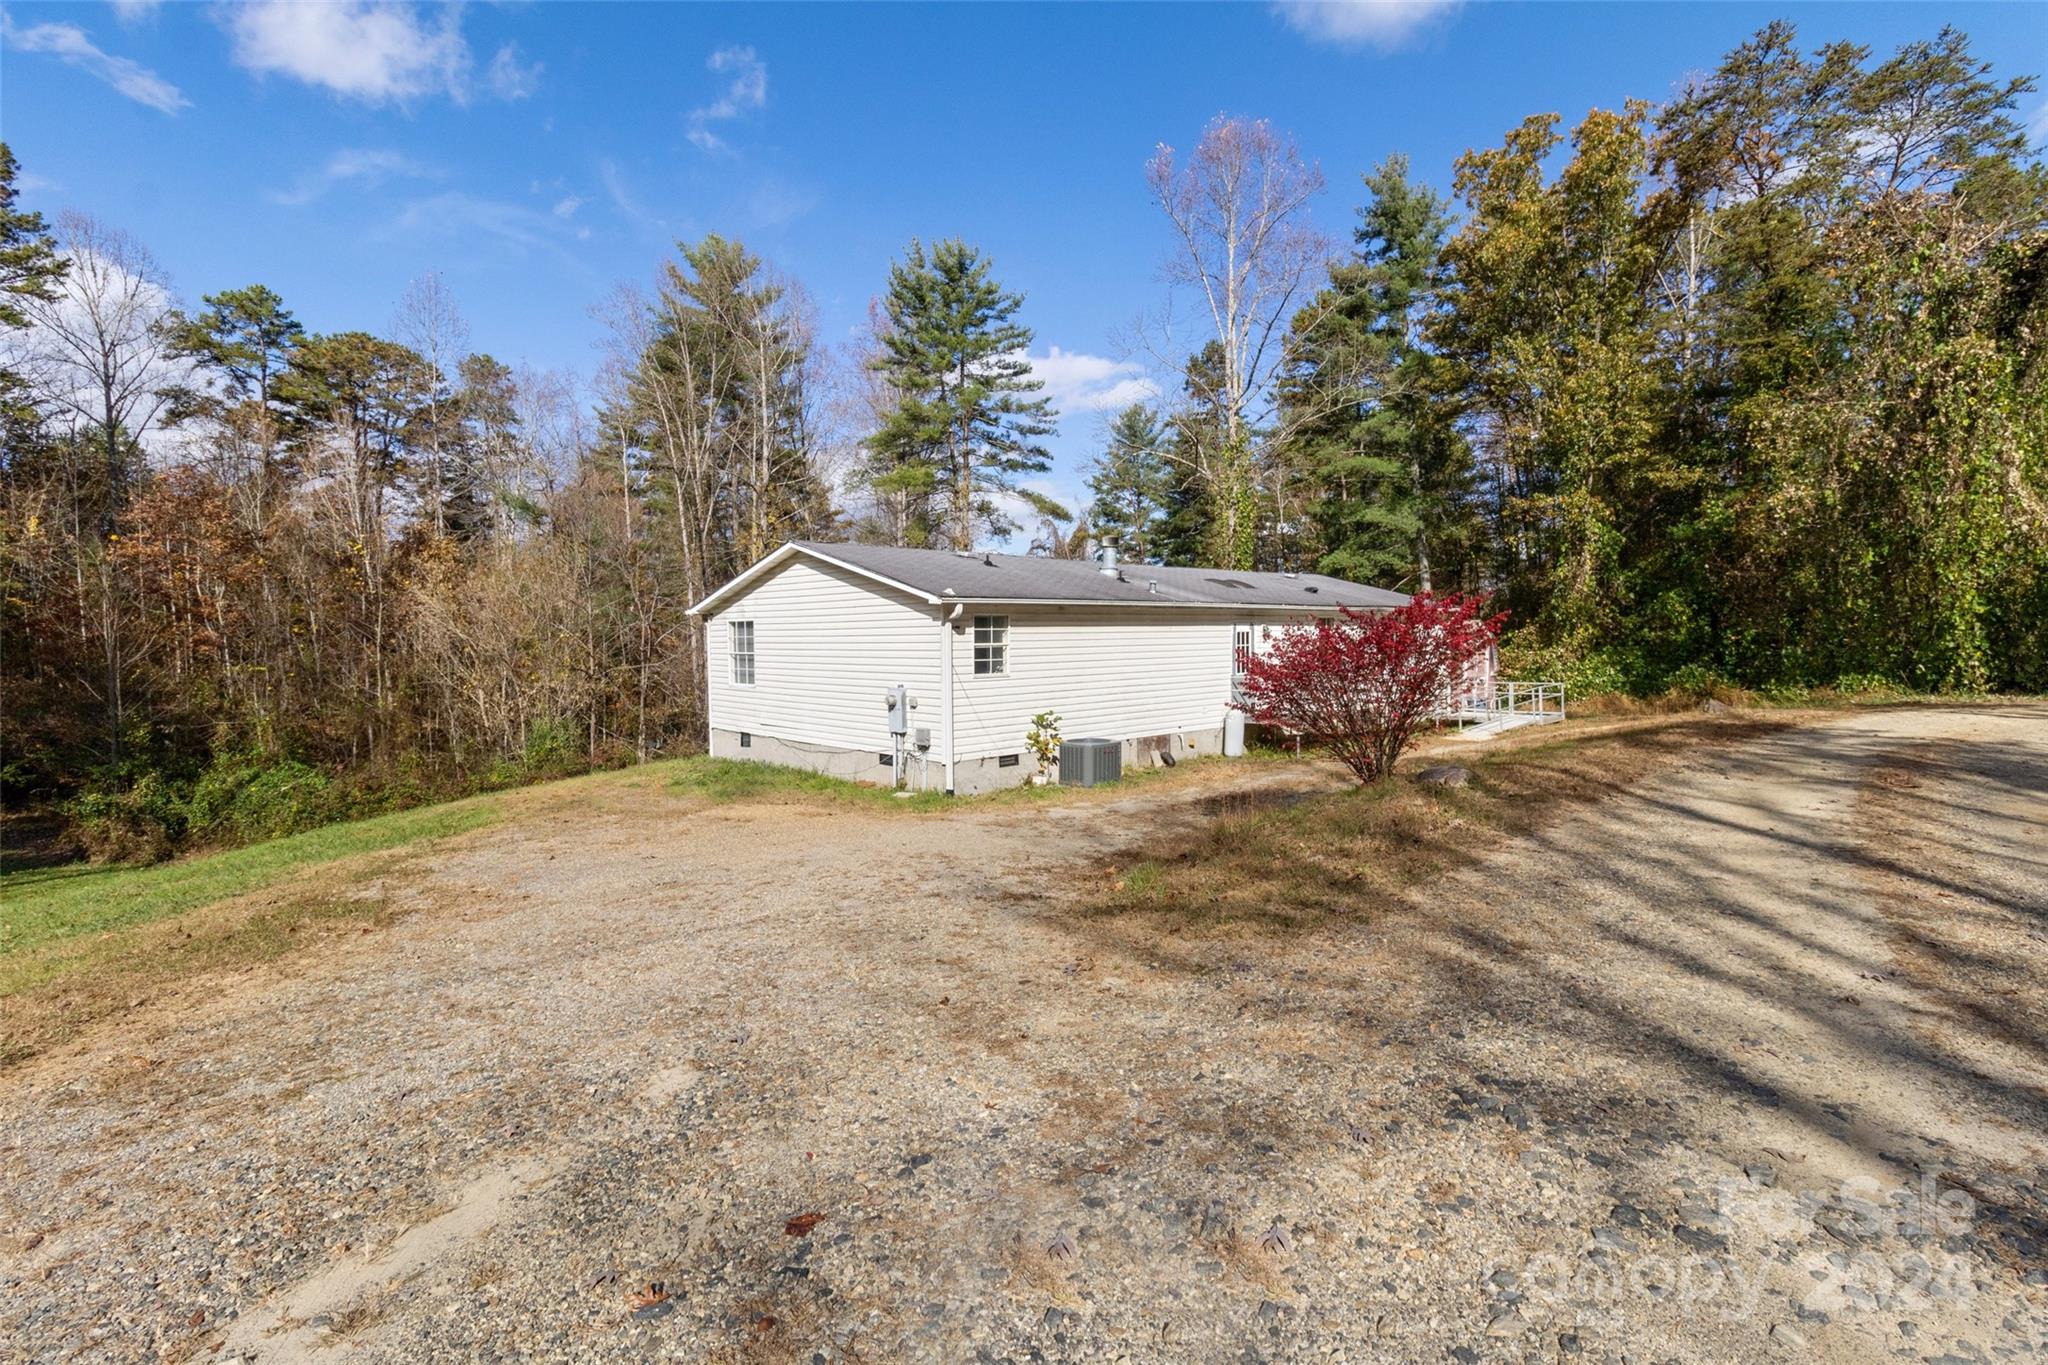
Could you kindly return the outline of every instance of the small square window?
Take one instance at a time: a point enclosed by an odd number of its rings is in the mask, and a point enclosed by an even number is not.
[[[738,747],[743,749],[751,747],[752,737],[750,732],[739,732],[738,739]]]
[[[750,685],[756,682],[755,653],[755,623],[751,621],[735,621],[730,623],[730,632],[732,680],[735,684]]]
[[[974,643],[973,670],[976,675],[1000,675],[1006,672],[1008,616],[1004,615],[974,616]]]

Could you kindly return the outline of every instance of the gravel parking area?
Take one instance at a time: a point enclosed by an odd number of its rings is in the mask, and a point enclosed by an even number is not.
[[[626,789],[459,838],[435,864],[353,887],[418,910],[390,927],[157,1004],[0,1079],[0,1355],[11,1359],[1418,1360],[2034,1359],[2048,1352],[2048,707],[1867,710],[1717,748],[1508,845],[1382,912],[1296,934],[1145,936],[1077,908],[1074,888],[1161,829],[1336,784],[1315,766],[1231,770],[1112,801],[907,815],[762,804],[704,809]]]

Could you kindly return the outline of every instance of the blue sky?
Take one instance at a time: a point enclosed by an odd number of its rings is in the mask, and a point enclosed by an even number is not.
[[[1005,284],[1023,292],[1042,367],[1066,410],[1053,489],[1071,494],[1100,431],[1100,406],[1145,378],[1117,341],[1160,298],[1164,224],[1147,201],[1141,168],[1159,141],[1186,147],[1217,112],[1257,115],[1294,134],[1330,180],[1318,217],[1332,234],[1348,231],[1360,173],[1397,149],[1443,189],[1454,157],[1540,110],[1576,117],[1635,95],[1657,101],[1773,16],[1793,18],[1808,43],[1845,37],[1886,51],[1955,22],[2004,76],[2048,69],[2048,5],[1484,5],[827,5],[477,4],[464,7],[9,3],[7,7],[0,128],[22,162],[28,207],[84,209],[138,235],[187,298],[252,281],[271,285],[313,330],[385,329],[410,279],[439,269],[470,322],[473,344],[502,358],[591,374],[601,328],[591,312],[619,281],[646,282],[675,239],[715,230],[741,239],[809,287],[827,340],[847,340],[907,238],[959,235],[985,248]],[[2048,139],[2048,100],[2037,93],[2021,114]]]

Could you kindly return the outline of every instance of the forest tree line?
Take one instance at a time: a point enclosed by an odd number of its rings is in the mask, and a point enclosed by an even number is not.
[[[60,810],[104,853],[246,838],[459,790],[692,750],[702,735],[702,638],[684,608],[786,539],[849,537],[952,548],[1012,543],[1067,556],[1098,540],[1152,562],[1321,570],[1393,587],[1488,590],[1511,612],[1510,663],[1585,687],[1645,691],[1717,677],[1755,688],[1882,680],[1917,689],[2048,691],[2048,175],[2014,116],[2032,81],[1996,78],[1953,30],[1883,58],[1846,43],[1810,50],[1774,23],[1663,105],[1593,112],[1571,129],[1542,114],[1459,160],[1447,192],[1420,182],[1397,154],[1367,174],[1351,243],[1330,243],[1313,226],[1322,172],[1265,122],[1219,117],[1184,155],[1163,146],[1145,171],[1162,223],[1168,294],[1131,340],[1171,389],[1109,421],[1082,508],[1035,492],[1058,416],[1031,372],[1023,301],[966,242],[913,242],[889,268],[859,344],[824,345],[801,286],[730,238],[682,243],[651,288],[611,299],[606,359],[589,386],[474,351],[454,298],[433,273],[410,288],[383,334],[323,331],[260,283],[182,300],[138,240],[92,218],[21,211],[12,155],[0,149],[0,683],[6,698],[0,789],[9,807]]]

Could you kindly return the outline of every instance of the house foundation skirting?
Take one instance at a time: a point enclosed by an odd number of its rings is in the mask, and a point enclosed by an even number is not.
[[[780,764],[885,787],[898,785],[895,767],[880,760],[880,750],[859,750],[786,740],[755,732],[743,748],[739,731],[714,728],[710,733],[709,751],[713,757]],[[1176,761],[1222,753],[1223,728],[1219,726],[1123,740],[1122,766],[1125,772],[1160,765],[1168,754]],[[955,766],[955,794],[974,795],[1023,784],[1034,770],[1031,757],[1020,745],[1017,764],[1003,767],[999,755],[957,759]],[[914,790],[943,790],[944,767],[934,754],[928,764],[920,762],[914,749],[905,754],[905,785]]]

